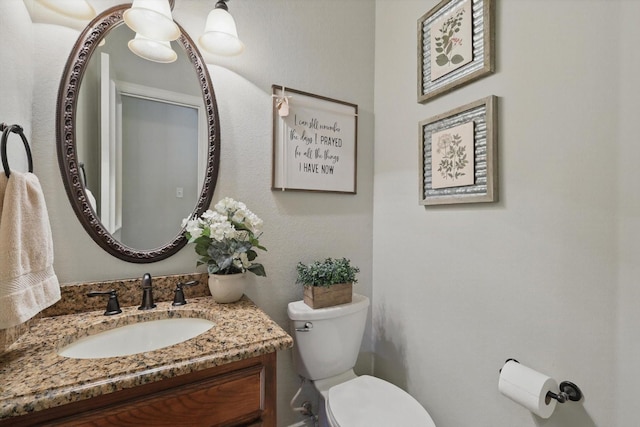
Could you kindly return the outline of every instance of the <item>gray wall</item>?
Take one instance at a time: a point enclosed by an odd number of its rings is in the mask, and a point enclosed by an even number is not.
[[[25,135],[31,143],[31,130],[34,64],[33,51],[33,33],[31,27],[29,14],[21,1],[17,0],[0,1],[0,27],[2,28],[0,40],[0,52],[3,58],[0,70],[0,123],[13,124],[20,124],[25,130]],[[16,135],[12,135],[7,142],[7,150],[11,168],[20,171],[27,171],[27,160],[20,137]]]
[[[638,109],[638,54],[635,48],[640,32],[632,17],[638,17],[638,1],[575,1],[497,0],[497,73],[423,105],[416,102],[416,20],[439,1],[376,1],[375,167],[374,216],[374,311],[375,373],[405,387],[430,411],[438,427],[482,426],[493,427],[531,426],[576,427],[636,426],[632,385],[638,378],[637,326],[638,322],[638,240],[637,139],[633,135]],[[488,205],[424,207],[418,205],[418,121],[492,94],[499,96],[499,144],[500,202]],[[538,419],[497,392],[498,370],[509,356],[559,380],[572,379],[585,393],[584,403],[560,406],[549,420]]]
[[[637,135],[638,115],[640,111],[640,84],[637,76],[640,68],[640,51],[635,47],[640,35],[636,19],[640,14],[640,1],[625,1],[620,3],[620,36],[618,51],[620,59],[617,73],[619,101],[616,111],[618,117],[617,138],[616,192],[617,202],[616,207],[618,220],[617,235],[618,244],[616,257],[618,266],[617,289],[610,290],[617,295],[617,305],[612,308],[616,321],[616,369],[615,419],[618,426],[633,425],[637,423],[637,383],[640,378],[640,342],[637,338],[640,321],[640,263],[637,258],[640,253],[640,198],[637,175],[640,152]]]
[[[177,233],[176,224],[181,224],[182,219],[191,214],[199,196],[197,181],[198,147],[198,115],[196,109],[188,107],[128,96],[122,96],[123,121],[122,125],[123,141],[122,186],[122,219],[121,242],[130,247],[141,249],[151,249],[160,247],[174,237]],[[177,187],[182,189],[182,197],[177,196]],[[155,212],[153,207],[161,207],[161,212]]]

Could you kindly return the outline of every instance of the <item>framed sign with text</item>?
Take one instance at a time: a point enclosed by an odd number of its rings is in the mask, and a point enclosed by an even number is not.
[[[273,84],[273,133],[272,190],[289,190],[345,193],[356,194],[357,154],[357,105]]]

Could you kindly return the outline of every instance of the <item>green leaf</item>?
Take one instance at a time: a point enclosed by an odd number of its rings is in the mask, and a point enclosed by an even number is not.
[[[261,276],[266,277],[266,273],[264,268],[261,264],[255,263],[246,269],[250,271],[258,276]]]
[[[457,54],[451,58],[451,63],[454,64],[458,64],[465,60],[464,59],[461,55]]]
[[[225,256],[223,255],[216,259],[216,262],[221,270],[227,269],[228,268],[232,265],[233,259],[231,256]]]
[[[234,221],[230,221],[235,228],[237,230],[246,231],[250,231],[243,223],[239,223]]]
[[[449,61],[448,57],[444,54],[441,54],[436,57],[436,64],[440,66],[442,66],[446,65]]]
[[[208,257],[208,247],[207,245],[199,244],[195,246],[195,252],[199,255],[203,257]]]

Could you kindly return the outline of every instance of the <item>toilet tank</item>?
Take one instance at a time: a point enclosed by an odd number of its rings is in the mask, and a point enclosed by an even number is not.
[[[369,303],[369,299],[365,296],[353,293],[353,299],[351,303],[319,309],[313,309],[301,301],[292,302],[288,304],[288,315],[291,320],[292,332],[295,341],[294,350],[294,364],[298,373],[309,380],[317,380],[331,377],[351,370],[355,365],[359,352],[364,331]],[[310,325],[305,329],[305,323]]]

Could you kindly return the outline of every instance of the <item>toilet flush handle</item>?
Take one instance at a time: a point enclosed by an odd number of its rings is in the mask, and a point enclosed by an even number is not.
[[[303,328],[295,328],[296,332],[308,332],[313,328],[313,324],[310,322],[306,322]]]

